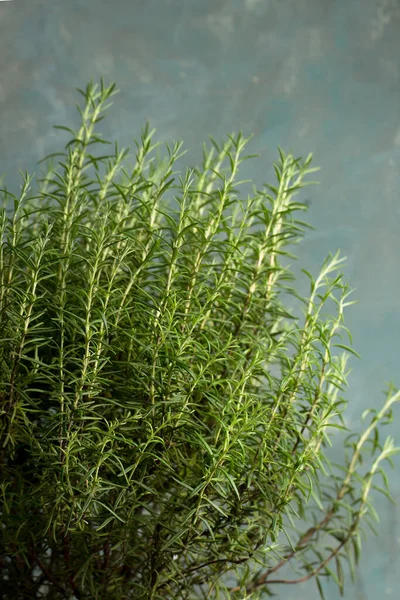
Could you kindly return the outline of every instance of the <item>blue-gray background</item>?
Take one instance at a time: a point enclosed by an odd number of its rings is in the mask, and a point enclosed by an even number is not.
[[[400,273],[400,202],[400,0],[16,0],[0,3],[0,174],[5,173],[10,189],[18,185],[17,169],[37,170],[36,161],[58,148],[64,137],[51,128],[53,124],[76,125],[76,87],[83,87],[90,79],[116,81],[120,90],[103,128],[104,135],[119,139],[121,145],[131,145],[146,118],[158,129],[159,140],[184,139],[191,162],[198,160],[202,141],[211,133],[218,139],[241,128],[245,134],[256,134],[249,149],[263,156],[244,170],[259,184],[269,176],[278,145],[303,156],[311,150],[322,169],[318,176],[320,186],[310,189],[310,221],[317,229],[300,247],[301,265],[315,272],[327,252],[340,248],[348,258],[346,273],[361,303],[349,309],[347,322],[363,360],[353,360],[350,381],[348,422],[358,427],[360,414],[365,407],[381,405],[384,383],[391,380],[400,385],[398,364]],[[379,597],[399,598],[400,577],[400,508],[378,499],[381,536],[366,541],[356,584],[346,586],[346,598],[375,600]],[[313,584],[300,587],[275,587],[279,598],[318,598]],[[398,460],[391,478],[393,495],[400,501],[400,465]],[[327,599],[338,597],[335,586],[327,586]],[[400,437],[394,424],[389,429],[400,445]],[[396,410],[398,432],[400,415]]]

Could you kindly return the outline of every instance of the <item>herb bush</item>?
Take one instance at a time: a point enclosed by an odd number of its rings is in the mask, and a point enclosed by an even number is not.
[[[157,159],[149,126],[144,127],[133,164],[124,167],[128,153],[115,148],[111,154],[95,156],[93,147],[105,143],[94,130],[116,89],[102,85],[81,90],[85,100],[79,131],[65,128],[72,136],[56,166],[51,164],[36,193],[31,192],[32,178],[24,174],[19,197],[2,190],[0,275],[1,523],[1,598],[7,599],[44,598],[120,599],[263,598],[280,591],[278,585],[314,579],[322,596],[324,578],[333,577],[342,592],[347,568],[352,574],[361,549],[361,526],[377,517],[369,498],[374,487],[389,496],[384,464],[396,451],[391,437],[380,443],[379,426],[392,419],[392,406],[400,397],[391,387],[381,408],[365,411],[368,421],[362,434],[349,432],[339,464],[331,463],[325,453],[333,427],[346,430],[343,417],[349,347],[342,315],[351,292],[339,272],[343,259],[330,255],[315,278],[309,272],[310,292],[305,299],[290,286],[294,277],[287,265],[290,247],[300,240],[307,226],[297,217],[307,206],[293,199],[310,171],[311,156],[298,160],[280,150],[275,169],[276,182],[241,198],[237,176],[247,139],[231,135],[223,145],[204,146],[203,165],[178,176],[173,165],[182,156],[181,143],[166,147],[165,158]],[[286,564],[296,568],[292,578],[279,573]],[[304,308],[301,319],[288,309]]]

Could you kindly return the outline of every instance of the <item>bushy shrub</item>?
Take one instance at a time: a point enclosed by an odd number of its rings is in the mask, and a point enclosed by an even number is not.
[[[276,182],[242,197],[237,177],[247,140],[238,134],[204,148],[203,165],[180,176],[172,169],[182,154],[182,144],[167,145],[164,158],[155,160],[151,131],[145,126],[133,161],[116,145],[112,154],[95,154],[94,146],[110,149],[95,131],[115,87],[87,86],[80,130],[67,129],[72,137],[56,166],[51,165],[35,192],[31,191],[32,178],[25,174],[19,197],[4,189],[0,223],[1,577],[2,599],[48,598],[119,599],[262,598],[277,590],[276,584],[289,581],[278,573],[284,565],[295,563],[300,582],[314,577],[323,595],[322,577],[331,576],[343,590],[344,561],[353,569],[361,548],[360,525],[376,516],[368,496],[382,477],[387,496],[387,477],[381,465],[396,451],[391,438],[380,444],[378,424],[388,421],[399,394],[391,389],[381,409],[369,411],[365,431],[345,438],[345,456],[332,465],[324,452],[332,426],[343,430],[348,347],[343,316],[350,292],[339,271],[343,259],[330,255],[315,278],[307,272],[311,287],[307,299],[296,293],[288,263],[290,247],[300,240],[307,226],[298,218],[307,205],[294,199],[311,170],[311,155],[304,161],[280,151],[275,168]],[[294,318],[295,306],[303,307],[304,317]]]

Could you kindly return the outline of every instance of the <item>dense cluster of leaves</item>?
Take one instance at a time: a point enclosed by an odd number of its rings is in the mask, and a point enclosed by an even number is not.
[[[204,150],[203,166],[178,177],[173,164],[182,156],[180,143],[166,147],[166,157],[155,162],[151,131],[145,126],[132,168],[125,166],[126,150],[103,156],[93,154],[93,146],[105,142],[94,132],[115,87],[88,85],[80,130],[75,131],[56,167],[52,166],[34,194],[26,173],[19,198],[4,190],[0,221],[0,351],[1,587],[3,600],[31,598],[128,599],[260,598],[268,596],[277,584],[315,579],[322,595],[321,577],[332,576],[343,590],[343,559],[352,566],[360,553],[360,523],[375,517],[368,495],[380,473],[387,494],[387,479],[381,463],[396,452],[391,439],[380,445],[377,426],[391,418],[391,407],[400,397],[391,389],[381,410],[374,411],[364,432],[346,439],[347,456],[340,465],[331,465],[323,452],[331,426],[344,428],[342,391],[346,386],[347,331],[342,320],[350,291],[338,272],[343,259],[331,255],[315,279],[309,273],[310,295],[305,300],[290,287],[293,276],[285,265],[289,247],[301,238],[306,226],[297,216],[307,207],[294,199],[310,169],[311,155],[304,162],[280,151],[275,169],[276,185],[256,189],[244,200],[240,195],[237,174],[247,140],[240,134]],[[277,572],[291,562],[296,564],[297,579],[282,579]],[[287,309],[296,302],[304,307],[304,319],[295,319]],[[364,453],[371,455],[366,472],[359,473]]]

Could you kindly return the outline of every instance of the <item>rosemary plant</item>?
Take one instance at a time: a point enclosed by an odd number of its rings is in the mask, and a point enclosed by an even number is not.
[[[294,277],[288,266],[290,247],[301,239],[307,226],[298,218],[307,205],[294,199],[311,171],[311,154],[303,161],[281,151],[275,167],[276,182],[242,197],[237,178],[247,140],[240,134],[204,147],[203,165],[179,175],[174,165],[182,155],[182,143],[167,144],[164,159],[155,160],[154,132],[145,125],[133,161],[116,145],[110,154],[95,153],[94,148],[106,143],[94,130],[116,89],[100,83],[81,91],[85,101],[78,131],[61,126],[72,136],[55,167],[52,163],[35,191],[31,191],[32,178],[25,173],[19,196],[2,189],[0,271],[1,597],[5,599],[185,599],[266,598],[282,586],[314,578],[322,597],[324,577],[333,577],[342,592],[348,565],[352,574],[361,549],[361,526],[377,518],[369,496],[374,487],[390,498],[384,464],[397,451],[391,438],[380,442],[379,425],[389,421],[400,394],[391,388],[381,408],[366,411],[367,424],[361,434],[350,433],[345,442],[345,456],[336,464],[329,461],[325,451],[333,427],[346,431],[343,416],[351,339],[342,319],[351,292],[339,272],[344,258],[329,256],[316,277],[306,272],[311,287],[307,298],[300,297],[292,285]],[[295,575],[286,577],[280,569],[293,564]],[[302,307],[304,317],[293,317],[296,307]]]

